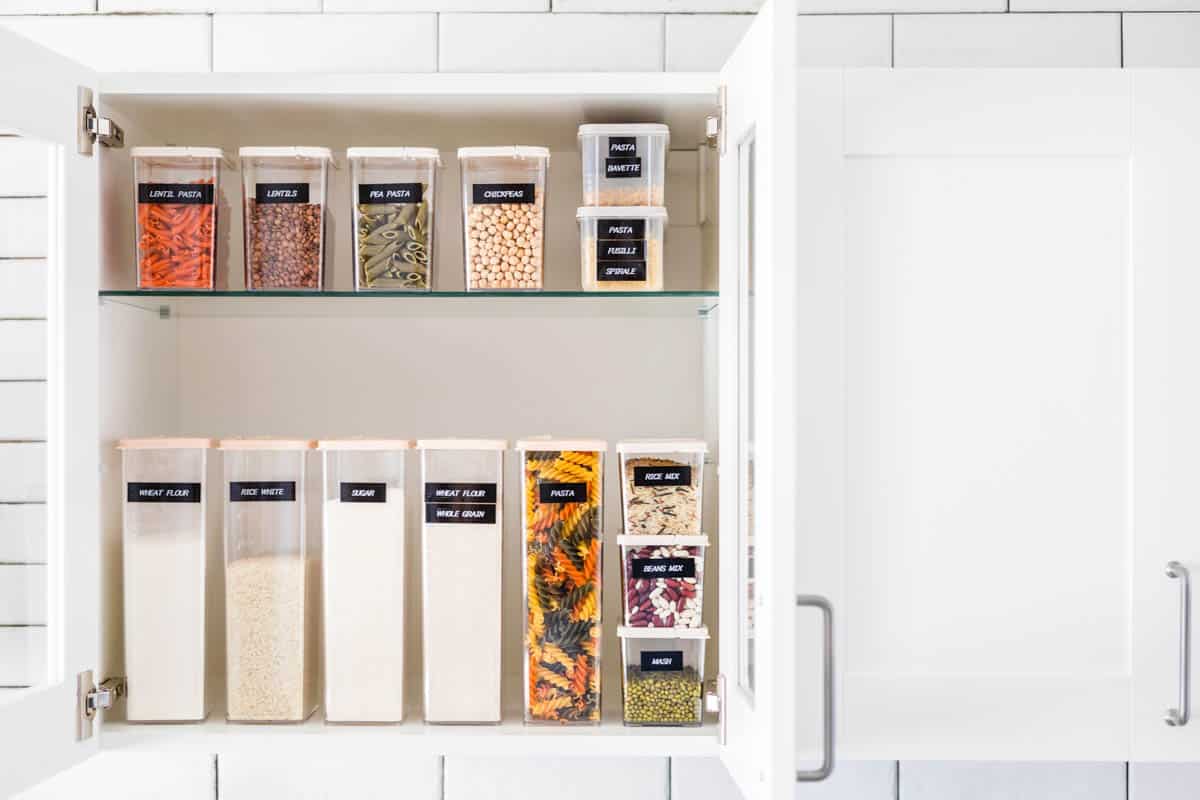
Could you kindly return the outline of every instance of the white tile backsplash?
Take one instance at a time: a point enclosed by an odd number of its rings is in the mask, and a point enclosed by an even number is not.
[[[896,15],[894,23],[894,60],[897,67],[1119,67],[1121,46],[1120,16],[1116,14],[1009,14],[998,16],[978,14],[932,14],[928,15]]]
[[[105,72],[208,72],[211,67],[211,16],[197,15],[131,15],[21,16],[0,18],[0,26],[5,26],[94,70]]]
[[[1136,13],[1124,15],[1124,67],[1168,67],[1191,68],[1200,67],[1200,14],[1164,13]]]

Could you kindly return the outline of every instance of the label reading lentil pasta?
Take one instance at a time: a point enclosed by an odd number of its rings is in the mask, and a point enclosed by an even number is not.
[[[588,502],[587,483],[555,483],[543,482],[538,485],[539,495],[539,502],[557,504],[579,502]]]
[[[127,484],[127,502],[150,503],[199,503],[201,499],[201,483],[158,483],[132,482]]]
[[[139,183],[137,190],[138,204],[190,204],[211,205],[214,201],[214,188],[212,184],[195,183],[183,184]]]
[[[362,204],[395,203],[413,203],[422,201],[424,185],[420,183],[396,183],[392,184],[358,184],[358,202]]]
[[[643,651],[640,655],[640,667],[643,672],[668,671],[683,671],[683,651]]]
[[[260,502],[264,501],[287,502],[292,502],[296,500],[296,483],[292,481],[274,481],[270,482],[229,482],[229,501],[234,502]]]
[[[473,204],[533,203],[535,199],[535,184],[531,183],[517,184],[472,184],[472,200]]]
[[[256,183],[255,188],[255,202],[262,204],[309,203],[309,183]]]
[[[383,503],[387,501],[387,485],[383,483],[362,483],[342,482],[340,486],[340,502],[355,503]]]

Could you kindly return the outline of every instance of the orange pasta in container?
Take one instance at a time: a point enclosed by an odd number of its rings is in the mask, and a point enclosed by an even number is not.
[[[139,289],[185,289],[210,290],[214,289],[216,237],[216,208],[220,162],[224,156],[219,148],[167,147],[138,147],[132,149],[137,206],[136,221],[137,281]]]

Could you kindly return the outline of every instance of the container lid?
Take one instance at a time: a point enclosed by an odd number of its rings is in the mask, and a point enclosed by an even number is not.
[[[540,438],[535,437],[516,441],[515,446],[517,450],[568,451],[606,451],[608,442],[602,440],[588,439],[553,439],[549,437]]]
[[[242,158],[275,157],[289,157],[305,159],[316,159],[332,161],[332,154],[330,149],[325,147],[304,146],[290,147],[271,147],[250,146],[239,148],[238,155]]]
[[[217,447],[222,450],[309,450],[314,448],[316,444],[313,440],[298,439],[246,438],[219,439]]]
[[[317,449],[324,450],[349,451],[380,451],[403,450],[411,449],[413,445],[412,441],[405,439],[380,439],[351,438],[347,439],[338,439],[320,440],[316,442]]]
[[[131,148],[130,153],[131,158],[183,158],[206,159],[224,159],[224,153],[221,148],[213,147],[186,147],[164,146],[150,147],[141,146]]]
[[[118,440],[117,449],[124,450],[177,449],[208,449],[214,447],[214,440],[209,438],[165,437],[148,437],[146,438],[130,438]]]
[[[346,159],[365,158],[379,158],[425,160],[432,160],[441,165],[440,153],[437,148],[421,147],[351,147],[346,150]]]
[[[663,135],[669,136],[669,128],[666,124],[656,123],[637,123],[621,124],[584,124],[579,126],[577,136],[594,135]]]
[[[701,535],[631,535],[623,534],[617,536],[617,545],[638,546],[708,546],[709,540],[707,536]]]
[[[581,207],[577,209],[577,219],[597,219],[601,218],[636,219],[660,219],[665,221],[669,218],[665,207],[610,206],[592,207]]]
[[[619,441],[616,445],[617,453],[635,454],[684,453],[708,453],[708,447],[706,441],[693,439],[646,439],[644,440],[631,440]]]
[[[533,159],[550,159],[550,152],[548,148],[540,146],[518,146],[462,147],[457,150],[458,159],[485,157],[503,157]]]
[[[635,627],[622,625],[617,628],[619,638],[634,639],[688,639],[705,640],[709,638],[708,626],[702,626],[695,628],[663,627]]]
[[[417,440],[416,447],[423,450],[505,450],[508,446],[508,441],[501,439],[466,439],[449,438],[445,439],[425,439]]]

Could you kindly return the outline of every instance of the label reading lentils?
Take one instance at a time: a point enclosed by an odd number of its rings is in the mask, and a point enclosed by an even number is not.
[[[692,466],[680,466],[678,467],[634,467],[634,486],[690,486],[692,482]]]
[[[358,184],[358,203],[365,204],[416,203],[421,201],[423,196],[423,183],[397,183],[393,184]]]
[[[477,204],[489,204],[516,203],[529,204],[535,202],[535,184],[472,184],[472,203]]]
[[[683,671],[683,651],[643,651],[640,655],[640,667],[643,672],[660,671]]]
[[[256,183],[255,188],[255,201],[260,204],[293,203],[309,203],[309,185],[305,183]]]
[[[296,483],[292,481],[274,481],[270,482],[229,482],[229,502],[292,502],[296,500]]]
[[[645,240],[646,220],[642,219],[597,219],[597,238],[601,240]]]
[[[139,183],[137,189],[137,203],[142,204],[192,204],[211,205],[214,201],[214,188],[212,184],[177,184]]]
[[[635,579],[650,578],[692,578],[696,577],[695,558],[674,558],[640,559],[630,559],[630,577]]]
[[[426,502],[433,502],[454,503],[458,502],[497,503],[497,484],[493,483],[426,483],[424,489],[424,498]]]
[[[539,484],[539,503],[557,504],[575,502],[587,502],[588,498],[587,491],[587,484],[582,482],[576,483],[554,483],[544,482]]]
[[[425,523],[430,524],[496,524],[496,505],[488,503],[441,503],[427,502],[425,506]]]
[[[642,174],[642,158],[605,158],[605,178],[610,179],[640,178]]]
[[[145,482],[137,483],[127,483],[127,502],[154,503],[199,503],[201,499],[201,483],[149,483]]]
[[[340,487],[340,501],[348,503],[385,503],[387,498],[387,485],[383,483],[361,483],[341,482]]]
[[[597,261],[597,281],[623,281],[638,282],[647,280],[646,261]]]

